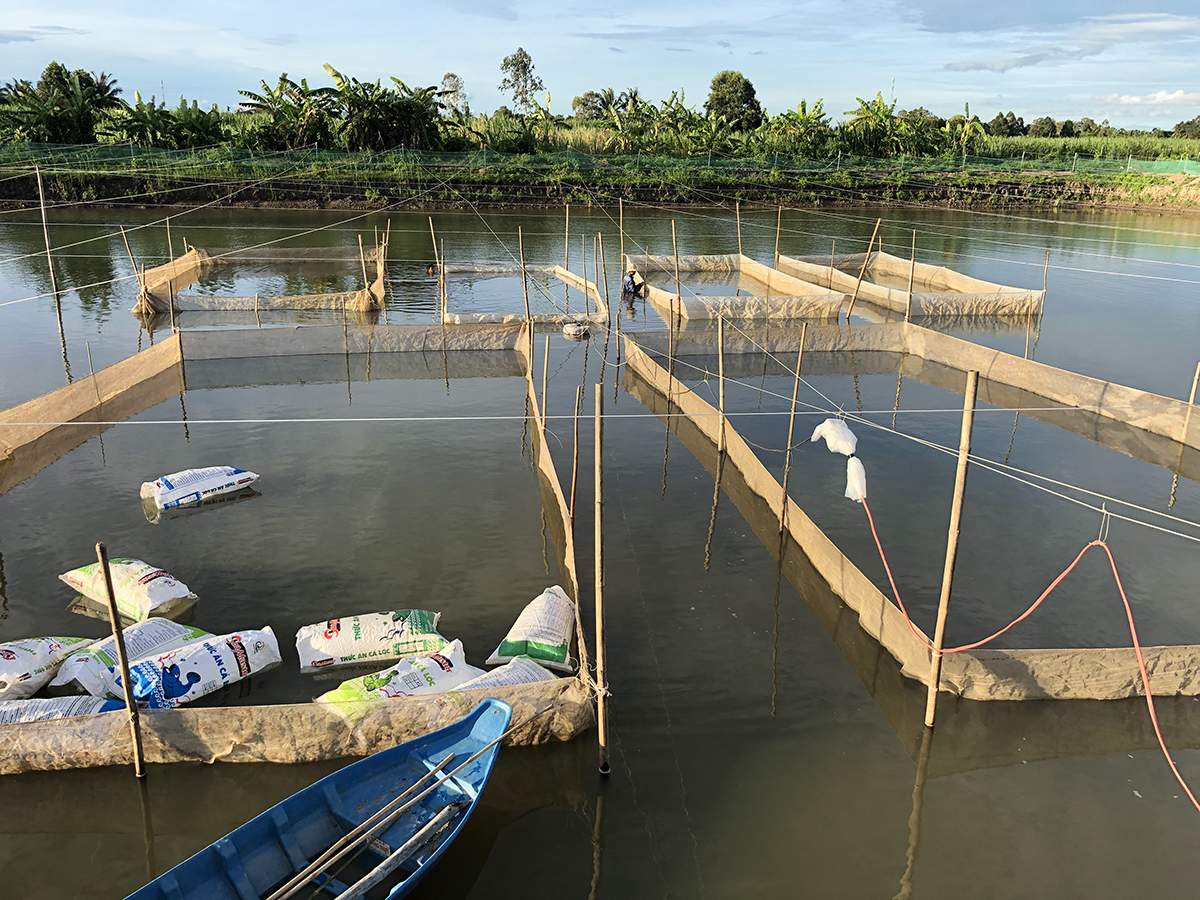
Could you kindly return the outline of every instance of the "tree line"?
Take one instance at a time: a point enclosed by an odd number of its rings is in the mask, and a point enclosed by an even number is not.
[[[502,61],[500,89],[512,102],[491,113],[473,114],[462,78],[447,72],[440,85],[412,87],[397,78],[362,81],[325,66],[333,85],[315,87],[282,74],[273,86],[263,81],[256,90],[241,90],[238,110],[203,109],[181,98],[176,107],[135,92],[131,104],[111,74],[74,70],[52,61],[36,83],[18,79],[0,86],[0,141],[63,144],[126,143],[176,150],[223,145],[253,150],[280,151],[314,148],[347,152],[397,150],[490,151],[531,154],[573,149],[591,153],[651,156],[832,159],[836,157],[965,157],[986,149],[999,156],[1022,152],[993,138],[1200,138],[1200,117],[1177,124],[1173,130],[1131,131],[1086,119],[1057,121],[1043,116],[1027,124],[1010,110],[984,122],[965,105],[962,113],[943,118],[922,107],[898,110],[896,99],[863,98],[835,124],[821,99],[772,115],[761,106],[752,83],[736,70],[718,72],[700,109],[687,104],[682,90],[657,103],[643,98],[637,88],[591,90],[573,99],[570,116],[555,113],[530,55],[521,47]]]

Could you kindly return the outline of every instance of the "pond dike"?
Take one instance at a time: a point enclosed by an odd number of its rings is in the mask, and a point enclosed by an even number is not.
[[[489,696],[513,705],[513,723],[523,723],[505,741],[513,746],[571,740],[595,726],[594,687],[588,673],[588,652],[579,613],[574,538],[565,496],[547,445],[533,378],[533,333],[523,324],[482,324],[450,327],[431,325],[325,326],[177,332],[129,358],[73,384],[0,413],[0,494],[26,479],[96,435],[187,390],[191,371],[204,387],[291,381],[301,374],[288,357],[318,360],[320,372],[335,381],[374,367],[375,377],[525,377],[537,476],[548,527],[568,594],[576,601],[576,658],[582,662],[577,676],[532,684],[416,697],[399,702],[379,701],[363,718],[350,722],[324,703],[144,710],[140,716],[146,762],[308,762],[368,755],[456,721]],[[0,726],[0,774],[129,764],[133,761],[126,712],[121,710],[82,717]]]
[[[937,377],[961,392],[966,369],[980,370],[980,398],[996,403],[985,388],[985,378],[995,383],[999,397],[1011,397],[1012,389],[1069,405],[1149,405],[1151,410],[1095,410],[1096,414],[1122,429],[1135,427],[1152,434],[1180,434],[1188,404],[1079,376],[910,325],[810,326],[805,343],[805,371],[822,371],[822,357],[829,354],[928,353],[938,362]],[[854,614],[862,631],[891,656],[903,677],[928,686],[931,657],[924,634],[914,634],[900,609],[857,568],[794,502],[727,419],[725,423],[725,465],[735,467],[746,491],[770,512],[770,534],[760,536],[771,550],[786,536],[805,558],[807,575],[797,583],[807,600],[813,582]],[[1062,649],[979,649],[943,656],[939,689],[969,700],[1118,700],[1140,696],[1141,686],[1133,647]],[[625,335],[627,389],[683,437],[682,420],[707,442],[692,450],[703,463],[720,438],[721,418],[717,410],[656,361],[667,357],[669,334]],[[1200,645],[1143,647],[1147,668],[1155,696],[1200,696]],[[725,346],[727,364],[739,353],[752,354],[760,370],[762,346],[777,354],[799,351],[800,329],[781,329],[732,337]],[[717,335],[685,332],[676,336],[674,350],[677,357],[714,352]],[[1177,456],[1200,440],[1200,429],[1192,422],[1187,446],[1173,440]],[[1196,472],[1196,453],[1189,456],[1189,471]],[[1101,441],[1103,429],[1086,435]],[[1151,442],[1147,454],[1164,450]]]

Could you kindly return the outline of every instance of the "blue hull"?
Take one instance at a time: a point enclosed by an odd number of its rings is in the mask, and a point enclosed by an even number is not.
[[[512,708],[500,701],[488,698],[460,722],[351,764],[302,790],[251,820],[135,892],[126,900],[260,900],[271,895],[357,825],[396,798],[452,752],[456,758],[405,801],[413,799],[506,731]],[[402,898],[423,878],[460,831],[476,805],[492,771],[499,748],[498,742],[450,779],[409,808],[341,871],[346,860],[334,864],[303,886],[296,896],[307,899],[323,884],[322,898],[335,897],[402,846],[449,804],[460,804],[451,823],[398,869],[372,896],[386,896],[387,900]]]

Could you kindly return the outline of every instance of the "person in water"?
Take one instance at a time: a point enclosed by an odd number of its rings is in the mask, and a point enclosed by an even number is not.
[[[631,302],[633,298],[642,295],[646,287],[645,282],[638,279],[635,269],[631,266],[623,277],[622,284],[622,298]]]
[[[436,273],[435,267],[432,263],[427,266],[427,276],[433,277]]]

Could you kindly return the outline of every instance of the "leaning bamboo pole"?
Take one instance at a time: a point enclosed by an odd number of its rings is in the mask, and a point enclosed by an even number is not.
[[[958,459],[942,582],[933,641],[933,648],[924,722],[927,727],[933,727],[939,685],[945,627],[961,527],[961,517],[971,445],[971,441],[979,372],[971,369],[967,374]]]
[[[908,283],[907,301],[905,315],[905,322],[910,321],[912,303],[913,299],[913,291],[915,272],[915,256],[916,230],[912,230],[912,247],[910,265],[910,273]]]
[[[870,257],[875,240],[878,233],[881,222],[881,217],[877,221],[871,237],[857,281],[856,286],[847,311],[847,324],[851,314],[861,286]]]
[[[107,603],[110,623],[117,652],[125,702],[128,713],[132,744],[135,777],[140,779],[146,777],[143,746],[140,729],[139,709],[134,697],[130,674],[129,662],[114,590],[106,545],[100,541],[95,547],[100,568],[104,577]]]

